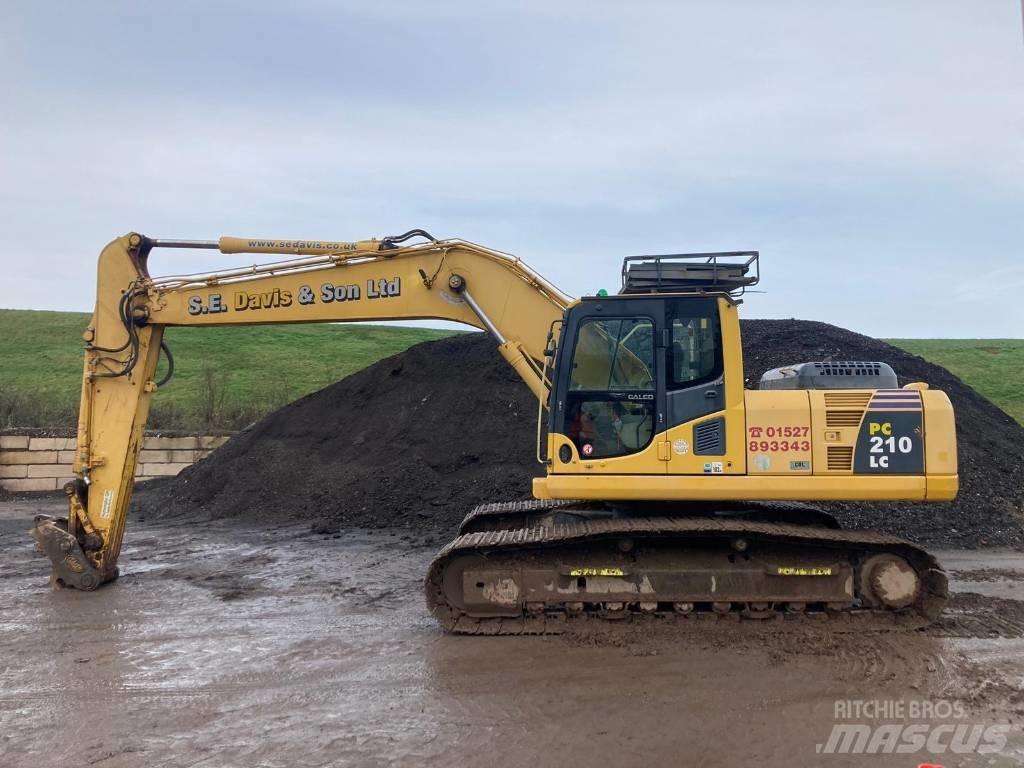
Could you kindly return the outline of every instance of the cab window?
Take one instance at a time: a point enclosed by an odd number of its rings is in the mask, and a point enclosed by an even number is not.
[[[709,381],[718,377],[722,372],[721,336],[719,323],[714,304],[706,305],[709,309],[693,311],[686,308],[686,301],[680,301],[672,314],[671,329],[671,346],[669,352],[669,388],[682,388]]]
[[[603,318],[583,320],[578,330],[567,397],[564,432],[574,443],[583,459],[619,456],[636,452],[648,446],[653,434],[655,402],[655,361],[654,324],[649,318]]]
[[[654,327],[651,320],[644,318],[586,319],[579,327],[574,354],[570,385],[571,390],[597,390],[654,389]]]

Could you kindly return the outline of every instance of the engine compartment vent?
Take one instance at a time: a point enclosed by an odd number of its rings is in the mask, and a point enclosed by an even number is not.
[[[826,412],[826,426],[831,427],[855,427],[859,426],[863,413],[863,411],[830,410]]]
[[[825,421],[827,427],[855,427],[859,425],[872,396],[871,392],[859,392],[825,391],[824,396],[826,411]]]
[[[721,416],[712,420],[700,423],[694,427],[694,455],[725,455],[725,447],[724,420]]]
[[[826,408],[848,409],[862,411],[866,409],[872,397],[872,393],[868,392],[843,392],[825,392],[823,396]]]
[[[853,446],[829,446],[827,449],[827,469],[830,471],[848,471],[852,470],[853,462]]]
[[[897,377],[892,367],[882,362],[838,361],[836,362],[807,362],[773,369],[766,372],[761,378],[759,384],[759,389],[829,389],[833,390],[852,389],[895,389],[899,387]]]

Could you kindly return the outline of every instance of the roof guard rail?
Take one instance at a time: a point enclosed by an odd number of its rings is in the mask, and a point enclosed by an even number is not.
[[[623,262],[621,294],[668,293],[725,293],[735,298],[744,294],[746,289],[757,284],[759,279],[759,251],[734,251],[682,254],[644,255],[626,257]]]

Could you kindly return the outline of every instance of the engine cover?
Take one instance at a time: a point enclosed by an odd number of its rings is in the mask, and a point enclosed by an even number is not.
[[[899,389],[897,377],[891,366],[882,362],[839,361],[835,362],[808,362],[772,369],[763,374],[759,383],[759,389],[766,390],[823,389]]]

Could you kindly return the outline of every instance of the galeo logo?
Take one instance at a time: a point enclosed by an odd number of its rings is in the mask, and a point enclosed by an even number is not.
[[[300,286],[296,296],[291,291],[278,288],[268,292],[256,292],[236,291],[229,302],[221,293],[212,293],[205,296],[197,294],[188,297],[187,308],[189,315],[196,316],[229,312],[256,311],[291,307],[296,302],[301,306],[346,302],[374,299],[397,297],[401,295],[401,280],[398,276],[391,278],[367,279],[364,294],[359,284],[334,284],[326,281],[316,289],[308,285]]]

